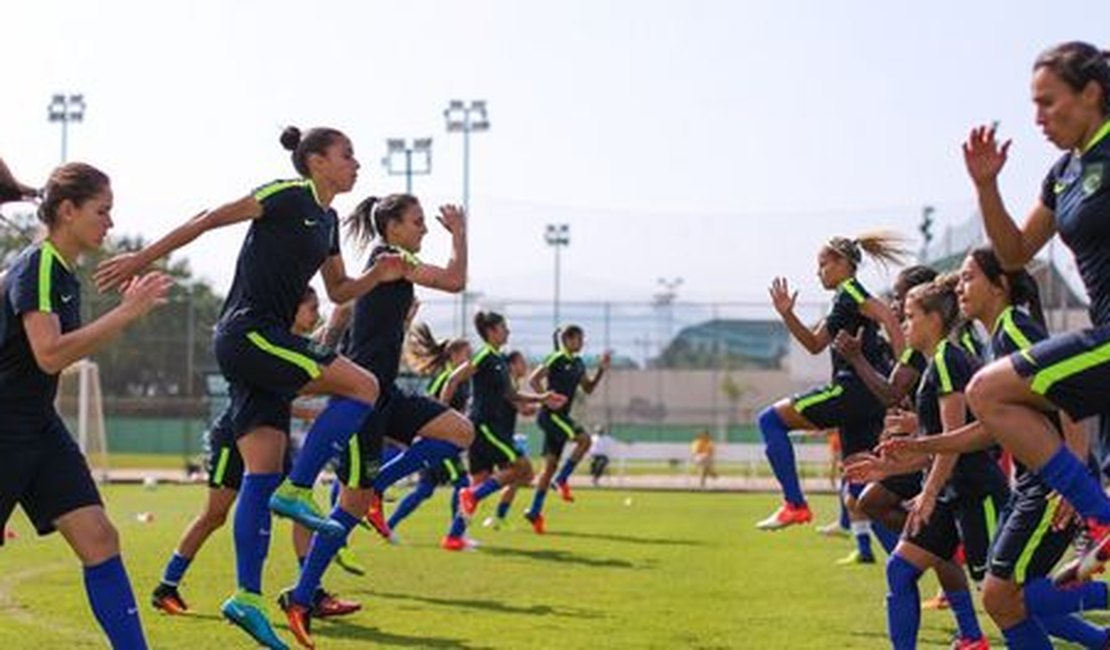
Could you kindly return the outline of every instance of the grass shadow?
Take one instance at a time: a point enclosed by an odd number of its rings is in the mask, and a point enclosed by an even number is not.
[[[555,607],[548,605],[519,606],[492,600],[463,599],[441,598],[407,594],[385,593],[366,590],[365,593],[374,597],[393,600],[403,600],[439,606],[468,609],[473,609],[496,613],[532,616],[552,616],[582,618],[601,618],[600,614],[585,609],[566,607]]]
[[[390,633],[379,628],[357,625],[333,618],[324,622],[314,621],[311,634],[316,638],[330,638],[347,640],[362,641],[384,646],[443,649],[448,650],[485,650],[488,646],[469,645],[465,640],[430,636],[412,636]]]
[[[593,558],[572,553],[567,551],[554,549],[532,550],[501,547],[483,547],[480,551],[484,554],[507,557],[513,557],[565,564],[572,564],[596,568],[609,568],[632,569],[644,568],[626,560],[613,558]]]
[[[609,541],[652,546],[685,546],[689,547],[708,546],[705,542],[695,540],[647,538],[623,535],[600,533],[590,533],[563,531],[555,531],[545,533],[550,537],[576,539],[583,539]]]

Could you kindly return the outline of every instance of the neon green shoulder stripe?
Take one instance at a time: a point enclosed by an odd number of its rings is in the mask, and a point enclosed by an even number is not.
[[[542,365],[546,368],[550,367],[553,363],[566,354],[562,348],[550,354],[544,361]]]
[[[1085,153],[1095,146],[1109,134],[1110,134],[1110,120],[1107,120],[1096,133],[1090,142],[1083,147],[1082,152]]]
[[[429,385],[427,393],[438,398],[454,369],[448,366],[437,375]]]
[[[943,339],[938,345],[934,356],[934,360],[940,381],[941,394],[946,394],[953,392],[953,386],[945,358],[945,354],[947,350],[948,342]]]
[[[494,352],[493,348],[487,344],[471,359],[471,364],[475,366],[479,365],[487,357]]]
[[[903,351],[899,358],[899,363],[903,365],[910,365],[913,358],[914,351],[911,347],[906,347]]]
[[[846,280],[841,284],[841,288],[858,304],[863,304],[866,300],[857,281],[854,277]]]
[[[1017,325],[1013,318],[1013,306],[1004,311],[1002,325],[1005,332],[1020,350],[1026,350],[1032,347],[1032,343]]]
[[[39,252],[38,281],[37,285],[38,293],[38,310],[42,312],[51,313],[53,312],[51,295],[52,291],[52,280],[53,262],[54,256],[51,252],[52,247],[49,242],[45,242]]]
[[[311,182],[307,180],[296,180],[276,181],[263,186],[257,189],[253,195],[255,199],[260,202],[271,196],[287,189],[309,187],[311,186]]]

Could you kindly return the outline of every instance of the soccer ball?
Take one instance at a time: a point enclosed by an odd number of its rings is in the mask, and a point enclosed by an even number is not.
[[[146,490],[151,491],[155,490],[158,485],[158,480],[155,476],[148,475],[143,478],[143,486]]]

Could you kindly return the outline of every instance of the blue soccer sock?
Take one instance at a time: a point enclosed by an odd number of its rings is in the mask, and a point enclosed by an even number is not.
[[[1038,619],[1046,633],[1051,636],[1060,639],[1091,649],[1100,650],[1104,649],[1110,641],[1110,635],[1106,629],[1097,626],[1076,615],[1069,615],[1065,616],[1051,616]]]
[[[872,529],[870,521],[853,521],[850,525],[850,529],[856,541],[858,552],[863,559],[870,560],[874,560],[874,556],[871,545],[871,535]]]
[[[976,640],[982,638],[983,634],[977,620],[973,601],[968,590],[950,592],[946,591],[945,596],[949,603],[956,621],[960,638],[966,640]]]
[[[842,530],[849,530],[851,524],[846,501],[847,484],[842,481],[838,493],[839,515],[839,525]]]
[[[461,474],[455,483],[451,496],[450,504],[452,517],[458,516],[459,510],[459,491],[470,486],[470,480],[465,474]]]
[[[1052,645],[1050,640],[1036,618],[1028,616],[1025,620],[1018,624],[1002,631],[1008,648],[1024,650],[1052,650]]]
[[[886,568],[888,586],[887,601],[887,610],[888,632],[894,650],[913,650],[917,644],[917,636],[920,625],[920,598],[918,586],[918,580],[921,574],[919,570],[899,555],[895,554],[889,558]]]
[[[191,558],[187,558],[180,555],[176,552],[174,552],[164,571],[162,582],[167,585],[176,586],[181,582],[192,560]]]
[[[1088,469],[1066,446],[1061,445],[1054,455],[1038,471],[1043,480],[1066,500],[1073,505],[1082,517],[1094,519],[1103,524],[1110,524],[1110,501]]]
[[[501,484],[495,476],[490,476],[474,490],[475,499],[479,501],[485,498],[491,494],[498,491],[502,487]]]
[[[1041,618],[1071,614],[1083,611],[1108,609],[1108,584],[1100,581],[1093,581],[1062,589],[1055,586],[1050,579],[1041,577],[1029,581],[1024,585],[1023,594],[1026,609],[1030,616]]]
[[[381,469],[373,483],[373,487],[379,494],[383,494],[387,488],[407,476],[421,469],[429,467],[445,459],[452,458],[460,453],[463,449],[450,442],[432,438],[421,438],[406,450],[389,461]]]
[[[388,520],[388,525],[391,529],[395,529],[399,523],[413,512],[417,507],[434,493],[435,485],[423,477],[412,490],[404,497]]]
[[[303,447],[294,462],[292,470],[289,475],[290,482],[299,487],[312,487],[321,471],[330,459],[343,452],[349,439],[361,429],[367,417],[371,415],[374,407],[363,402],[346,398],[336,397],[330,400],[327,406],[314,421],[305,439]]]
[[[556,476],[554,481],[556,485],[564,485],[569,479],[577,467],[578,461],[571,456],[566,460]]]
[[[534,494],[533,502],[529,511],[533,516],[542,514],[547,493],[547,490],[537,487]],[[501,515],[502,505],[507,515],[508,503],[499,503],[498,508],[498,517],[504,519],[505,517]]]
[[[342,524],[346,532],[341,536],[330,537],[318,534],[313,536],[308,555],[303,566],[292,596],[293,601],[309,608],[325,572],[339,549],[343,547],[351,530],[357,525],[360,519],[337,507],[331,513],[330,518]]]
[[[501,500],[498,504],[496,508],[496,517],[502,520],[506,519],[509,513],[512,503],[511,501]]]
[[[451,525],[448,532],[448,537],[461,538],[465,534],[467,523],[463,517],[455,515],[452,519]]]
[[[84,582],[89,603],[96,619],[109,639],[113,648],[132,650],[145,650],[147,646],[131,585],[120,556],[116,555],[97,565],[84,567]]]
[[[238,583],[240,588],[252,593],[261,594],[263,565],[269,548],[270,539],[271,515],[268,505],[270,497],[283,478],[279,474],[244,474],[235,512],[233,530]]]
[[[765,452],[776,478],[782,487],[786,501],[796,506],[806,505],[797,474],[794,451],[788,436],[789,432],[781,417],[773,407],[768,407],[759,414],[758,422],[766,447]]]
[[[900,538],[899,534],[892,531],[881,523],[877,522],[872,522],[871,531],[879,541],[884,550],[889,554],[893,552],[898,543]]]

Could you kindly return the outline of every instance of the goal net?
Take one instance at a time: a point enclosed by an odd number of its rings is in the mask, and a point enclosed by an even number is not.
[[[67,367],[60,375],[56,405],[59,413],[87,459],[94,478],[99,482],[106,482],[108,475],[109,460],[98,366],[95,362],[83,359]]]

